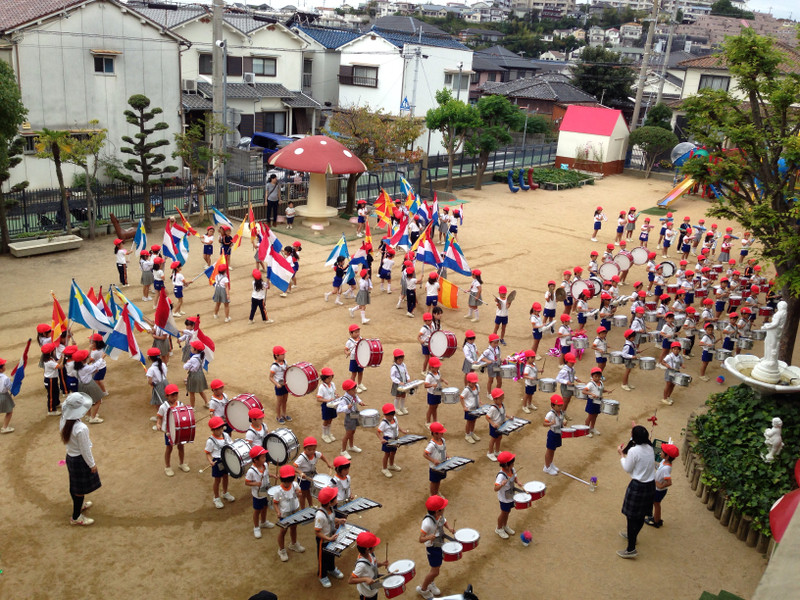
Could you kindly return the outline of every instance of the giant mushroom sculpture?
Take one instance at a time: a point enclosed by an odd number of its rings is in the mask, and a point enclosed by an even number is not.
[[[330,217],[335,217],[338,213],[337,209],[327,206],[326,174],[349,174],[367,171],[364,163],[342,144],[327,136],[307,136],[282,148],[270,157],[269,163],[277,167],[310,173],[307,205],[297,207],[296,212],[303,220],[304,225],[313,225],[328,226]]]

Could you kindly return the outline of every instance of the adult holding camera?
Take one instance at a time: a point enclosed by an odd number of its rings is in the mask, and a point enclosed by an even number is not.
[[[277,224],[278,208],[281,198],[281,186],[275,173],[269,175],[265,191],[266,219],[268,225],[273,227]]]

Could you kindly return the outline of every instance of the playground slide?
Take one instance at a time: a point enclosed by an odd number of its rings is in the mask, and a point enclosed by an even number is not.
[[[722,198],[723,194],[719,187],[715,184],[709,184],[709,188],[713,193],[716,198]]]
[[[658,202],[658,206],[664,208],[668,207],[678,198],[689,191],[695,183],[693,179],[687,177],[671,190],[663,199]]]

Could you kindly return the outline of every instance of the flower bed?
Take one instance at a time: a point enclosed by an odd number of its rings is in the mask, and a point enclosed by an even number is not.
[[[550,168],[539,168],[534,170],[532,177],[533,182],[539,184],[542,188],[551,190],[572,188],[584,185],[593,185],[594,181],[593,177],[589,175],[571,170],[567,170]],[[507,172],[494,173],[493,180],[505,183],[507,180]],[[514,177],[514,181],[518,181],[519,173],[519,169],[513,170]],[[522,169],[526,173],[525,178],[527,181],[527,169]]]

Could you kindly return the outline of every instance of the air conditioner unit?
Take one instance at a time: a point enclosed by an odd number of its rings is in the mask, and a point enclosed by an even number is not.
[[[183,79],[182,82],[182,90],[187,93],[197,93],[197,83],[195,80]]]
[[[245,72],[243,75],[243,81],[245,84],[249,84],[253,85],[256,83],[255,74],[256,73],[250,72]]]

